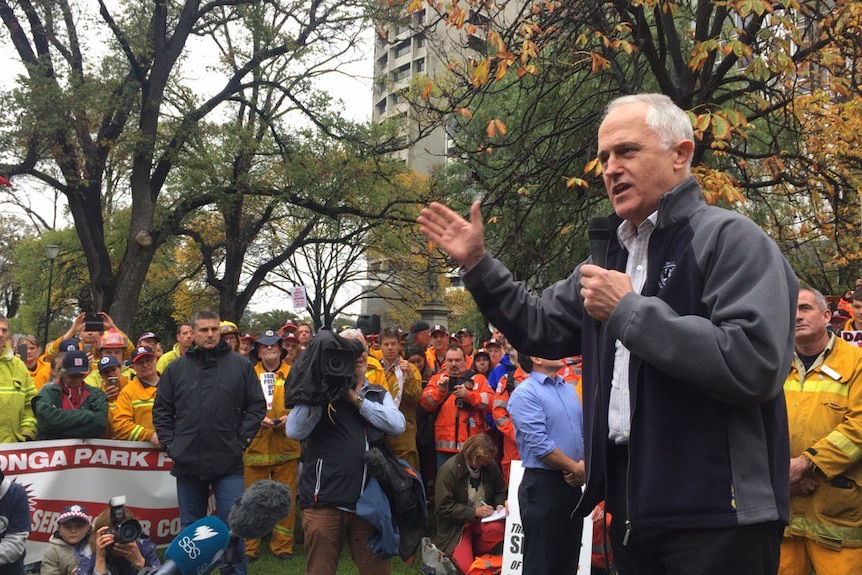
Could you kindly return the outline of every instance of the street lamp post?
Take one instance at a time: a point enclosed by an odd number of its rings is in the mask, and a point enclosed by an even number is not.
[[[53,276],[53,268],[55,259],[59,256],[60,246],[54,245],[47,245],[45,249],[46,251],[46,255],[49,261],[49,273],[46,309],[43,346],[43,350],[46,350],[48,345],[48,332],[51,315],[51,295]]]

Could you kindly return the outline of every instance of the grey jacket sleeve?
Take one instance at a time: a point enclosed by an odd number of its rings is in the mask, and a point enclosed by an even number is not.
[[[24,553],[27,539],[30,533],[26,532],[21,532],[9,533],[7,532],[0,541],[0,565],[8,565],[13,563],[19,559]]]
[[[517,350],[526,354],[553,359],[580,354],[581,330],[583,309],[579,292],[579,274],[577,269],[568,277],[547,288],[538,296],[529,292],[521,282],[515,282],[511,272],[497,260],[486,254],[480,262],[462,275],[464,284],[471,293],[483,315],[502,331]]]
[[[752,221],[740,216],[722,217],[719,224],[699,226],[692,245],[702,273],[702,302],[708,310],[707,317],[691,315],[680,316],[661,298],[629,293],[623,298],[610,316],[607,327],[609,335],[618,339],[636,356],[721,401],[738,404],[760,403],[780,393],[793,354],[795,313],[798,283],[792,270],[774,243]]]

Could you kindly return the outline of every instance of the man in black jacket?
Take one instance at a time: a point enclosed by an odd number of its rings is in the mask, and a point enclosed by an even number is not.
[[[620,98],[611,103],[598,131],[598,153],[604,183],[615,214],[608,220],[609,238],[567,278],[533,295],[485,251],[479,201],[472,205],[469,222],[438,202],[420,212],[421,231],[463,266],[462,279],[484,316],[502,331],[519,352],[550,359],[582,354],[586,485],[577,511],[583,516],[607,495],[607,508],[614,516],[610,531],[617,571],[622,575],[658,575],[666,573],[768,575],[776,573],[783,526],[789,518],[788,432],[783,385],[792,357],[798,281],[775,244],[750,219],[704,202],[702,190],[689,169],[695,147],[691,118],[664,95],[642,94]]]
[[[171,472],[176,478],[181,524],[183,529],[206,515],[209,489],[213,490],[216,500],[217,515],[227,524],[232,503],[244,492],[242,454],[258,431],[266,410],[266,402],[251,363],[243,356],[232,351],[220,338],[218,314],[210,310],[200,310],[191,318],[194,344],[186,353],[167,367],[160,380],[153,410],[153,421],[163,447],[175,462]],[[245,575],[247,565],[243,562],[236,565],[236,574]],[[240,549],[239,557],[244,557],[244,550]]]

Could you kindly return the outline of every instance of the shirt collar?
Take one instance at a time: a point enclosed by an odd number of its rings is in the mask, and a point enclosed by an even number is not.
[[[818,354],[815,359],[815,364],[821,359],[825,360],[829,355],[832,351],[835,345],[836,341],[836,337],[835,333],[830,333],[826,346],[823,351]],[[794,350],[794,354],[798,359],[800,357],[798,351]]]
[[[552,377],[536,371],[530,373],[529,377],[541,384],[555,384],[566,383],[561,376],[557,375],[552,378]]]
[[[274,371],[269,371],[264,365],[262,361],[259,363],[261,371],[261,373],[275,373],[278,378],[283,379],[287,378],[286,374],[288,371],[288,365],[282,360]]]
[[[654,210],[636,229],[632,223],[625,219],[617,229],[617,235],[620,242],[628,249],[631,243],[635,241],[637,237],[644,234],[648,235],[655,229],[658,217],[658,210]]]

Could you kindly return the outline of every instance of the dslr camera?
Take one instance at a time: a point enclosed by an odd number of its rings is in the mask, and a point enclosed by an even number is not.
[[[472,390],[475,384],[472,378],[460,376],[456,377],[450,376],[448,382],[449,393],[454,392],[456,385],[464,385],[467,390]],[[469,406],[465,400],[461,398],[456,398],[455,402],[457,409],[462,409],[469,408]]]
[[[130,543],[135,541],[142,536],[142,526],[136,519],[126,518],[125,510],[126,496],[116,496],[109,500],[111,528],[111,533],[114,537],[115,543]]]

